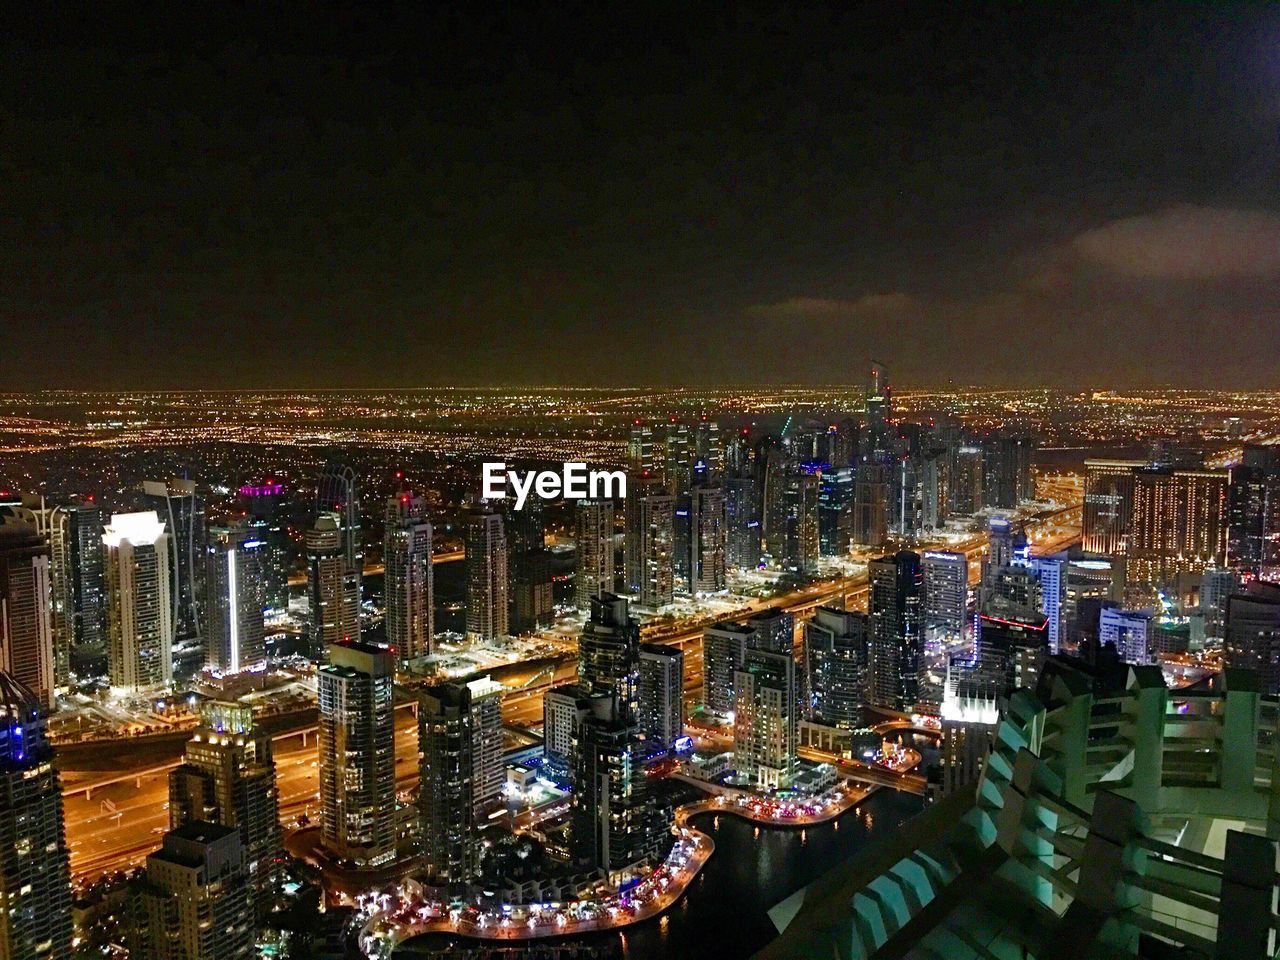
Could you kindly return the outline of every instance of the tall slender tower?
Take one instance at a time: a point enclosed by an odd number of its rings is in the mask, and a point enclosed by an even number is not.
[[[76,499],[65,508],[68,520],[71,638],[71,647],[73,668],[79,656],[101,657],[105,652],[106,597],[104,589],[103,524],[101,508],[90,499]]]
[[[466,626],[468,637],[492,641],[509,633],[507,548],[502,515],[485,503],[472,505],[467,511],[465,534],[467,593]]]
[[[433,625],[433,604],[432,525],[426,520],[424,501],[406,489],[387,501],[384,543],[384,580],[386,636],[401,663],[432,653]]]
[[[592,598],[614,591],[614,552],[613,545],[614,507],[612,501],[583,499],[578,501],[575,512],[576,524],[575,544],[576,548],[576,564],[574,588],[575,605],[582,610],[590,610]]]
[[[72,621],[70,515],[65,508],[48,504],[42,496],[23,495],[20,504],[6,504],[0,507],[0,523],[34,532],[45,547],[48,555],[47,585],[48,589],[48,616],[52,655],[52,680],[43,682],[36,676],[15,672],[19,679],[41,693],[45,690],[65,689],[69,681],[73,638]],[[44,667],[42,658],[19,654],[20,658],[31,663],[27,670]],[[5,659],[11,663],[14,655],[9,652],[11,645],[6,643],[4,650]],[[13,669],[1,663],[0,669]]]
[[[69,849],[65,839],[61,787],[53,763],[53,752],[45,738],[45,717],[36,694],[8,674],[0,673],[0,882],[0,957],[60,960],[71,956],[72,921],[71,916],[72,894],[69,867]]]
[[[872,561],[868,566],[871,595],[872,638],[871,651],[872,682],[871,699],[874,705],[901,711],[913,711],[918,698],[922,646],[921,625],[921,595],[923,591],[923,576],[919,555],[908,550]]]
[[[307,557],[310,639],[310,655],[317,658],[329,644],[359,638],[359,578],[353,575],[347,564],[340,520],[335,514],[326,513],[318,516],[312,528],[307,531],[305,544]]]
[[[421,694],[419,715],[420,765],[419,813],[421,834],[428,876],[437,883],[462,883],[473,878],[479,866],[479,844],[475,829],[474,800],[474,720],[470,707],[470,689],[466,684],[450,683],[429,688]]]
[[[361,517],[358,484],[355,472],[352,468],[331,461],[327,463],[318,481],[315,509],[317,514],[335,514],[342,536],[343,555],[347,569],[353,573],[357,582],[357,597],[359,580],[363,572],[363,545],[361,536]]]
[[[250,880],[259,891],[268,892],[278,877],[282,848],[275,766],[270,734],[254,724],[252,708],[244,704],[212,701],[202,705],[200,724],[186,747],[183,762],[170,773],[170,824],[172,829],[201,821],[239,829]]]
[[[696,485],[691,489],[689,522],[690,532],[689,593],[712,593],[726,590],[727,527],[723,489],[717,486]]]
[[[52,631],[49,546],[34,526],[15,521],[0,523],[0,668],[34,691],[44,709],[52,709],[55,689],[54,648]]]
[[[146,503],[165,523],[170,535],[169,565],[170,599],[175,637],[181,639],[200,636],[202,625],[200,606],[203,599],[203,566],[200,561],[205,541],[205,516],[203,500],[198,494],[196,484],[188,480],[175,478],[163,482],[147,481],[142,484]]]
[[[205,579],[206,587],[205,636],[206,666],[224,675],[259,669],[265,665],[264,622],[262,599],[263,561],[267,546],[263,540],[251,539],[245,525],[210,530],[210,541],[205,549]]]
[[[262,604],[265,609],[276,611],[287,611],[289,598],[288,579],[292,550],[289,538],[286,513],[287,505],[285,485],[268,480],[263,483],[243,485],[239,489],[239,499],[244,510],[251,538],[262,541]]]
[[[113,515],[103,534],[108,602],[109,668],[112,687],[135,691],[169,685],[172,681],[172,650],[174,631],[169,558],[170,540],[164,524],[153,510],[136,513]]]
[[[358,868],[373,868],[393,861],[396,853],[394,703],[394,657],[388,646],[352,641],[329,644],[327,665],[318,670],[319,704],[319,762],[323,844],[338,858],[351,861]]]

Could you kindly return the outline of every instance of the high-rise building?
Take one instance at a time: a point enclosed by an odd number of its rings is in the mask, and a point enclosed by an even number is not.
[[[1056,654],[1062,649],[1064,636],[1064,612],[1068,583],[1067,567],[1068,561],[1065,555],[1032,557],[1030,570],[1040,585],[1041,609],[1047,620],[1049,654]]]
[[[999,614],[984,612],[979,619],[976,641],[976,668],[982,676],[997,683],[1003,695],[1018,689],[1035,689],[1043,665],[1049,655],[1048,634],[1048,621],[1037,605],[1001,608]]]
[[[514,634],[524,633],[539,627],[548,626],[554,621],[554,602],[550,556],[545,544],[545,525],[541,503],[535,500],[526,503],[522,510],[508,512],[504,520],[508,543],[508,567],[510,579],[509,598],[509,629]]]
[[[949,489],[948,494],[951,513],[963,516],[973,516],[983,510],[984,500],[983,483],[984,479],[983,450],[981,446],[974,443],[961,443],[955,447],[955,451],[951,459]]]
[[[507,544],[502,514],[486,504],[480,503],[468,507],[465,523],[465,542],[467,589],[466,629],[469,638],[491,641],[509,634],[508,561]]]
[[[1227,498],[1228,476],[1227,471],[1165,467],[1141,468],[1134,472],[1133,505],[1126,555],[1126,599],[1143,604],[1162,592],[1176,595],[1175,582],[1179,575],[1192,574],[1198,577],[1206,567],[1225,565],[1227,558]]]
[[[636,421],[630,429],[627,451],[628,466],[632,481],[646,475],[658,478],[664,464],[657,454],[653,429],[651,425]]]
[[[1155,659],[1154,636],[1154,620],[1151,610],[1128,610],[1117,608],[1105,608],[1100,611],[1099,643],[1113,645],[1123,662],[1134,664],[1149,664]]]
[[[865,405],[865,416],[866,428],[864,440],[864,459],[879,463],[888,462],[894,455],[894,435],[892,425],[892,408],[891,391],[886,368],[878,362],[872,362],[866,386]]]
[[[1135,470],[1145,465],[1143,461],[1131,460],[1085,460],[1086,469],[1082,515],[1082,548],[1087,553],[1108,556],[1120,556],[1126,554],[1133,506]]]
[[[759,486],[748,465],[745,475],[728,475],[725,480],[725,507],[727,530],[726,551],[726,562],[729,567],[754,569],[759,565],[761,553],[761,524]]]
[[[56,685],[50,578],[50,547],[34,526],[11,520],[0,524],[0,670],[12,676],[36,694],[43,709],[52,710]]]
[[[175,639],[185,639],[200,636],[202,631],[202,606],[204,594],[203,573],[203,550],[205,543],[205,515],[204,504],[193,481],[175,478],[166,481],[145,481],[142,486],[146,506],[155,512],[166,525],[170,540],[168,557],[169,567],[170,598]]]
[[[71,564],[72,554],[70,514],[67,509],[49,504],[41,496],[23,495],[18,503],[0,503],[0,541],[4,536],[5,526],[14,527],[7,536],[14,538],[16,529],[32,532],[45,547],[47,554],[48,619],[52,663],[50,680],[43,684],[37,677],[19,675],[19,679],[38,690],[45,685],[50,691],[66,689],[70,678],[74,634],[72,620],[73,602],[71,586]],[[29,670],[44,666],[43,659],[19,654],[19,658],[30,663]],[[5,644],[3,656],[12,662],[9,644]]]
[[[722,717],[730,716],[734,709],[734,674],[744,666],[746,650],[754,643],[756,631],[747,625],[726,623],[705,628],[703,636],[703,702],[706,709]]]
[[[308,595],[310,655],[317,658],[333,643],[360,639],[359,607],[360,597],[360,578],[348,567],[340,517],[333,513],[321,513],[304,537],[308,572]]]
[[[819,475],[818,512],[819,546],[822,556],[844,556],[848,554],[851,546],[853,533],[852,527],[854,491],[854,469],[849,466],[824,468]]]
[[[945,551],[927,551],[922,556],[923,596],[923,626],[925,641],[951,646],[964,640],[968,603],[968,559],[965,553]]]
[[[210,528],[210,541],[204,549],[206,597],[205,608],[205,663],[209,669],[225,674],[261,669],[265,663],[263,594],[262,587],[266,542],[251,538],[245,524],[228,528]]]
[[[249,881],[258,891],[267,892],[279,881],[282,847],[276,774],[270,734],[254,723],[252,707],[238,703],[210,701],[202,705],[200,723],[186,747],[182,763],[171,772],[169,786],[170,827],[174,829],[203,822],[239,829]]]
[[[646,645],[639,646],[638,665],[637,717],[641,732],[647,740],[669,748],[683,735],[685,718],[683,689],[684,681],[684,653],[678,646]]]
[[[574,754],[575,763],[574,790],[571,801],[573,847],[576,861],[583,867],[601,870],[615,880],[627,869],[661,858],[663,833],[657,821],[643,768],[644,750],[638,726],[632,714],[613,697],[592,698],[593,714],[581,723]]]
[[[288,610],[289,594],[288,580],[293,553],[289,535],[287,513],[288,504],[286,490],[283,484],[268,481],[260,484],[247,484],[240,487],[238,493],[251,538],[262,542],[261,604],[265,610],[281,612]]]
[[[727,531],[724,492],[719,486],[699,485],[693,487],[690,492],[689,535],[690,556],[689,561],[689,586],[691,594],[723,592],[727,588],[726,569]]]
[[[817,607],[812,618],[803,624],[806,671],[810,690],[809,715],[823,724],[844,729],[854,729],[863,725],[870,677],[870,641],[866,614],[827,607]]]
[[[432,525],[426,520],[424,500],[405,490],[387,500],[384,540],[384,591],[386,638],[401,663],[431,654],[434,631],[434,584],[432,554]]]
[[[345,568],[355,580],[355,596],[360,598],[360,579],[363,574],[363,548],[359,489],[357,477],[353,468],[330,460],[325,466],[318,480],[315,507],[316,515],[330,514],[335,517],[341,535],[342,549]]]
[[[505,780],[504,739],[501,711],[502,696],[507,689],[487,676],[467,682],[469,709],[473,739],[472,755],[473,763],[472,786],[476,820],[482,823],[490,806],[501,797]]]
[[[319,713],[319,769],[322,839],[325,846],[337,859],[348,861],[358,868],[373,868],[394,861],[396,850],[394,703],[395,657],[387,646],[353,640],[329,644],[327,665],[318,669]]]
[[[173,676],[172,652],[174,629],[171,590],[170,541],[164,524],[153,511],[114,515],[103,534],[106,563],[106,587],[108,602],[109,669],[112,686],[130,692],[169,685]]]
[[[638,622],[630,617],[627,600],[611,594],[591,598],[591,612],[580,636],[578,666],[579,684],[587,691],[617,696],[620,703],[633,714],[635,709],[640,632]]]
[[[101,509],[90,499],[76,499],[66,506],[69,526],[68,537],[70,553],[70,578],[72,645],[72,670],[79,670],[78,663],[105,656],[106,650],[106,596],[104,588],[103,522]]]
[[[674,598],[675,500],[655,478],[643,478],[629,488],[626,504],[626,531],[624,543],[625,575],[627,589],[638,596],[641,606],[657,608],[671,603]]]
[[[1007,509],[1014,509],[1022,502],[1034,499],[1034,479],[1032,468],[1035,441],[1029,436],[1004,433],[999,433],[984,439],[983,463],[984,471],[983,490],[985,506]]]
[[[6,673],[0,673],[0,798],[0,901],[4,908],[0,931],[0,957],[28,960],[72,957],[72,891],[69,868],[69,849],[65,837],[61,789],[52,750],[45,737],[45,715],[37,694]]]
[[[145,920],[135,932],[136,944],[129,954],[145,960],[167,960],[180,957],[184,960],[251,960],[256,954],[254,913],[251,888],[240,834],[237,828],[195,821],[166,833],[160,850],[148,856],[141,898]]]
[[[1259,677],[1260,692],[1266,695],[1280,694],[1280,584],[1265,582],[1255,582],[1248,585],[1240,592],[1231,595],[1227,601],[1223,661],[1226,668],[1240,668],[1255,671]]]
[[[781,789],[789,784],[795,768],[798,721],[798,696],[793,655],[761,649],[747,649],[742,667],[734,676],[734,755],[738,777],[762,789]]]
[[[614,591],[614,506],[612,501],[584,499],[578,501],[575,510],[575,558],[574,603],[581,611],[590,609],[592,599]]]
[[[1264,579],[1273,578],[1280,567],[1280,459],[1274,446],[1245,444],[1242,462],[1231,466],[1228,498],[1229,526],[1228,559],[1232,567],[1247,571]]]
[[[420,696],[419,735],[421,752],[419,801],[420,827],[428,876],[437,884],[465,883],[474,877],[479,865],[479,845],[475,827],[474,758],[475,733],[469,686],[465,684],[451,683],[429,688]]]
[[[871,658],[872,679],[871,700],[874,705],[901,711],[914,710],[918,695],[922,647],[921,622],[921,599],[923,576],[919,555],[908,550],[869,562],[871,627],[872,631]]]
[[[780,550],[773,555],[782,568],[803,574],[816,573],[820,549],[818,503],[820,489],[818,476],[812,473],[803,472],[790,474],[783,482],[781,510],[781,535]]]
[[[1004,692],[1001,682],[973,664],[952,655],[947,657],[947,671],[941,708],[941,743],[939,752],[940,792],[943,797],[951,796],[966,785],[977,780],[993,744],[999,718],[999,701]]]
[[[883,463],[866,462],[858,465],[855,472],[854,495],[852,510],[852,537],[855,544],[873,547],[879,546],[887,540],[889,528],[889,506],[891,498],[891,468]]]
[[[546,760],[571,771],[574,765],[575,745],[581,725],[592,713],[592,700],[599,698],[611,699],[611,695],[590,693],[577,683],[557,686],[547,691],[543,699],[544,730],[544,756]]]
[[[1206,567],[1202,576],[1199,607],[1203,620],[1206,641],[1221,643],[1225,636],[1225,629],[1228,598],[1239,589],[1239,580],[1235,571],[1229,567]]]

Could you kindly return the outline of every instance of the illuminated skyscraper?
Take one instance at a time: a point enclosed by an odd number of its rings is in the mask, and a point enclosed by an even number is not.
[[[288,579],[291,566],[292,546],[289,538],[287,518],[287,500],[285,486],[269,481],[261,484],[248,484],[239,488],[239,499],[245,513],[251,539],[262,541],[262,566],[261,603],[266,610],[282,612],[287,610],[289,599]]]
[[[1126,600],[1134,605],[1153,601],[1157,592],[1171,593],[1178,575],[1190,573],[1198,576],[1208,566],[1224,566],[1227,559],[1227,497],[1228,475],[1227,471],[1160,467],[1140,469],[1134,472],[1133,505],[1126,559]]]
[[[730,567],[754,569],[759,564],[761,553],[761,532],[759,488],[756,478],[748,472],[744,475],[728,475],[725,479],[725,506],[727,527],[726,562]]]
[[[65,689],[69,680],[74,639],[72,614],[73,604],[71,577],[72,546],[71,541],[71,515],[67,509],[49,504],[41,496],[23,495],[19,503],[0,504],[0,544],[5,536],[5,526],[10,526],[9,539],[19,536],[18,531],[25,530],[35,535],[44,546],[48,555],[47,567],[48,613],[52,666],[52,680],[42,681],[36,676],[16,674],[20,680],[38,691],[58,689]],[[28,668],[37,672],[44,664],[43,657],[18,654],[19,658],[30,663]],[[11,645],[6,643],[3,648],[5,658],[12,661]]]
[[[522,510],[510,510],[504,518],[508,546],[508,568],[510,580],[509,605],[509,629],[514,634],[524,633],[539,627],[549,626],[554,621],[554,600],[551,573],[551,556],[545,544],[545,524],[541,502],[537,500],[529,500]]]
[[[387,501],[384,541],[384,590],[386,638],[401,663],[431,654],[434,631],[434,583],[432,553],[432,525],[426,520],[424,501],[405,489]]]
[[[319,658],[330,644],[360,638],[359,602],[360,580],[347,565],[340,518],[331,513],[323,513],[317,517],[312,527],[306,532],[305,545],[308,572],[309,656]]]
[[[483,822],[491,805],[500,799],[505,780],[505,766],[504,757],[505,743],[501,712],[502,697],[507,688],[486,676],[466,683],[468,694],[468,708],[473,739],[472,754],[473,769],[472,780],[473,800],[477,822]]]
[[[918,696],[922,646],[921,628],[923,575],[918,554],[908,551],[869,562],[871,627],[872,631],[871,660],[872,675],[871,698],[874,705],[901,711],[914,711]]]
[[[45,717],[37,695],[8,674],[0,673],[0,899],[4,918],[0,925],[0,957],[22,960],[57,960],[72,957],[72,891],[69,869],[69,851],[64,832],[62,794],[52,749],[45,738]]]
[[[146,504],[166,525],[170,540],[168,553],[171,613],[175,639],[185,639],[200,636],[202,629],[203,573],[202,555],[205,542],[205,513],[203,500],[198,494],[196,484],[190,480],[175,478],[164,482],[146,481],[142,486]]]
[[[656,480],[647,478],[640,481],[639,489],[629,489],[627,503],[628,512],[625,551],[628,585],[639,597],[641,606],[657,608],[671,603],[674,599],[675,501]]]
[[[726,564],[727,531],[723,490],[719,486],[695,485],[690,491],[689,538],[690,555],[689,564],[689,587],[691,593],[712,593],[727,589]]]
[[[249,960],[256,956],[254,914],[251,889],[241,837],[237,828],[195,821],[166,833],[160,850],[148,856],[141,898],[145,914],[144,922],[134,933],[136,939],[130,954],[144,960]]]
[[[49,546],[34,526],[12,520],[0,523],[0,670],[15,678],[35,693],[43,710],[53,709],[55,685]]]
[[[746,651],[743,666],[734,674],[734,758],[738,776],[762,789],[779,789],[788,785],[795,769],[799,703],[794,660],[792,654],[752,648]]]
[[[923,584],[923,624],[925,640],[941,644],[955,644],[964,639],[968,597],[968,557],[962,553],[943,551],[926,551],[922,558]]]
[[[1123,662],[1134,664],[1149,664],[1155,659],[1153,620],[1152,611],[1105,608],[1100,611],[1099,643],[1113,645]]]
[[[68,523],[70,613],[72,637],[72,668],[78,670],[77,662],[106,656],[106,597],[104,589],[103,526],[101,509],[89,499],[76,499],[65,507]]]
[[[584,868],[597,869],[618,880],[624,870],[660,858],[664,832],[656,821],[643,766],[644,748],[634,715],[614,697],[597,697],[590,700],[592,714],[580,724],[575,753],[574,790],[571,801],[573,851],[576,862]],[[666,835],[666,846],[670,846],[670,834]]]
[[[870,640],[866,614],[819,606],[814,612],[814,616],[803,624],[805,663],[810,691],[809,715],[827,725],[845,729],[854,729],[862,725],[868,699],[870,675]]]
[[[358,480],[352,467],[329,461],[323,470],[318,481],[315,508],[316,514],[334,514],[341,534],[343,556],[346,568],[356,578],[356,597],[360,595],[359,583],[363,573],[363,548]]]
[[[279,878],[283,854],[275,767],[270,734],[254,723],[252,707],[243,704],[211,701],[202,704],[200,724],[186,748],[182,763],[171,772],[169,787],[170,827],[175,829],[202,821],[239,829],[250,882],[260,891],[269,892]]]
[[[703,638],[703,702],[706,709],[722,717],[730,715],[734,709],[734,674],[743,667],[747,648],[755,641],[756,632],[753,628],[742,624],[726,623],[705,628]]]
[[[575,510],[575,567],[574,598],[575,606],[582,610],[590,609],[592,599],[614,591],[614,507],[612,501],[583,499],[578,501]]]
[[[154,511],[113,515],[103,534],[106,562],[106,584],[108,600],[109,667],[112,686],[131,692],[170,685],[173,676],[172,653],[174,631],[169,558],[170,540],[163,523]]]
[[[646,739],[670,748],[683,734],[685,717],[683,692],[684,674],[684,652],[677,646],[640,645],[638,659],[638,690],[637,697],[639,726]]]
[[[428,876],[437,884],[455,884],[471,881],[479,867],[480,849],[476,832],[473,755],[475,739],[470,690],[467,684],[448,683],[426,689],[421,695],[419,717],[419,736],[421,753],[419,802],[420,828]]]
[[[322,837],[325,847],[339,860],[348,860],[358,868],[373,868],[393,861],[396,853],[394,698],[394,657],[387,646],[352,641],[329,644],[328,663],[317,670],[319,697],[319,773]]]
[[[638,622],[630,617],[627,600],[611,594],[591,599],[591,612],[580,636],[578,665],[579,683],[586,692],[616,695],[623,706],[633,714],[635,710],[640,631]]]
[[[853,543],[864,546],[877,547],[887,541],[889,528],[889,507],[891,496],[891,467],[882,463],[867,462],[859,464],[855,471],[851,529]]]
[[[1082,548],[1087,553],[1108,556],[1119,556],[1126,553],[1133,503],[1135,470],[1144,465],[1143,461],[1129,460],[1085,460],[1086,471],[1082,515]]]
[[[509,634],[508,555],[502,514],[481,502],[468,508],[465,521],[465,538],[467,593],[466,628],[468,637],[489,641]]]
[[[1225,639],[1223,645],[1224,666],[1255,671],[1258,675],[1261,693],[1265,695],[1280,695],[1280,585],[1266,582],[1254,582],[1228,598],[1226,608]]]
[[[210,541],[204,551],[206,592],[205,631],[206,667],[223,674],[260,669],[265,665],[263,598],[263,563],[266,546],[264,541],[251,538],[245,526],[241,524],[230,528],[214,528],[210,530]]]

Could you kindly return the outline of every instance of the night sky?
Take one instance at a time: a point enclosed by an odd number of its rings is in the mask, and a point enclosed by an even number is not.
[[[1280,386],[1280,10],[1270,6],[1036,4],[986,7],[893,3],[863,6],[720,9],[720,4],[551,6],[485,12],[482,3],[392,15],[334,8],[257,7],[179,19],[181,3],[142,12],[123,5],[55,5],[52,13],[7,11],[0,55],[0,389],[584,384],[615,385],[858,381],[869,355],[885,361],[899,385]]]

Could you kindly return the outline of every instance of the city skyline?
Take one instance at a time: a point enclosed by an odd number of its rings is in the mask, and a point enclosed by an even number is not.
[[[855,381],[864,356],[888,362],[901,385],[982,384],[1263,385],[1275,382],[1276,363],[1263,349],[1279,307],[1280,217],[1272,191],[1280,156],[1273,130],[1280,114],[1279,13],[1264,5],[911,10],[881,3],[858,9],[716,10],[567,13],[548,6],[383,13],[354,9],[282,23],[248,11],[161,16],[126,26],[106,12],[23,11],[6,33],[4,154],[20,187],[0,228],[0,315],[14,335],[0,363],[0,383],[16,388],[367,387],[437,384],[786,383]],[[146,345],[121,353],[121,337]]]

